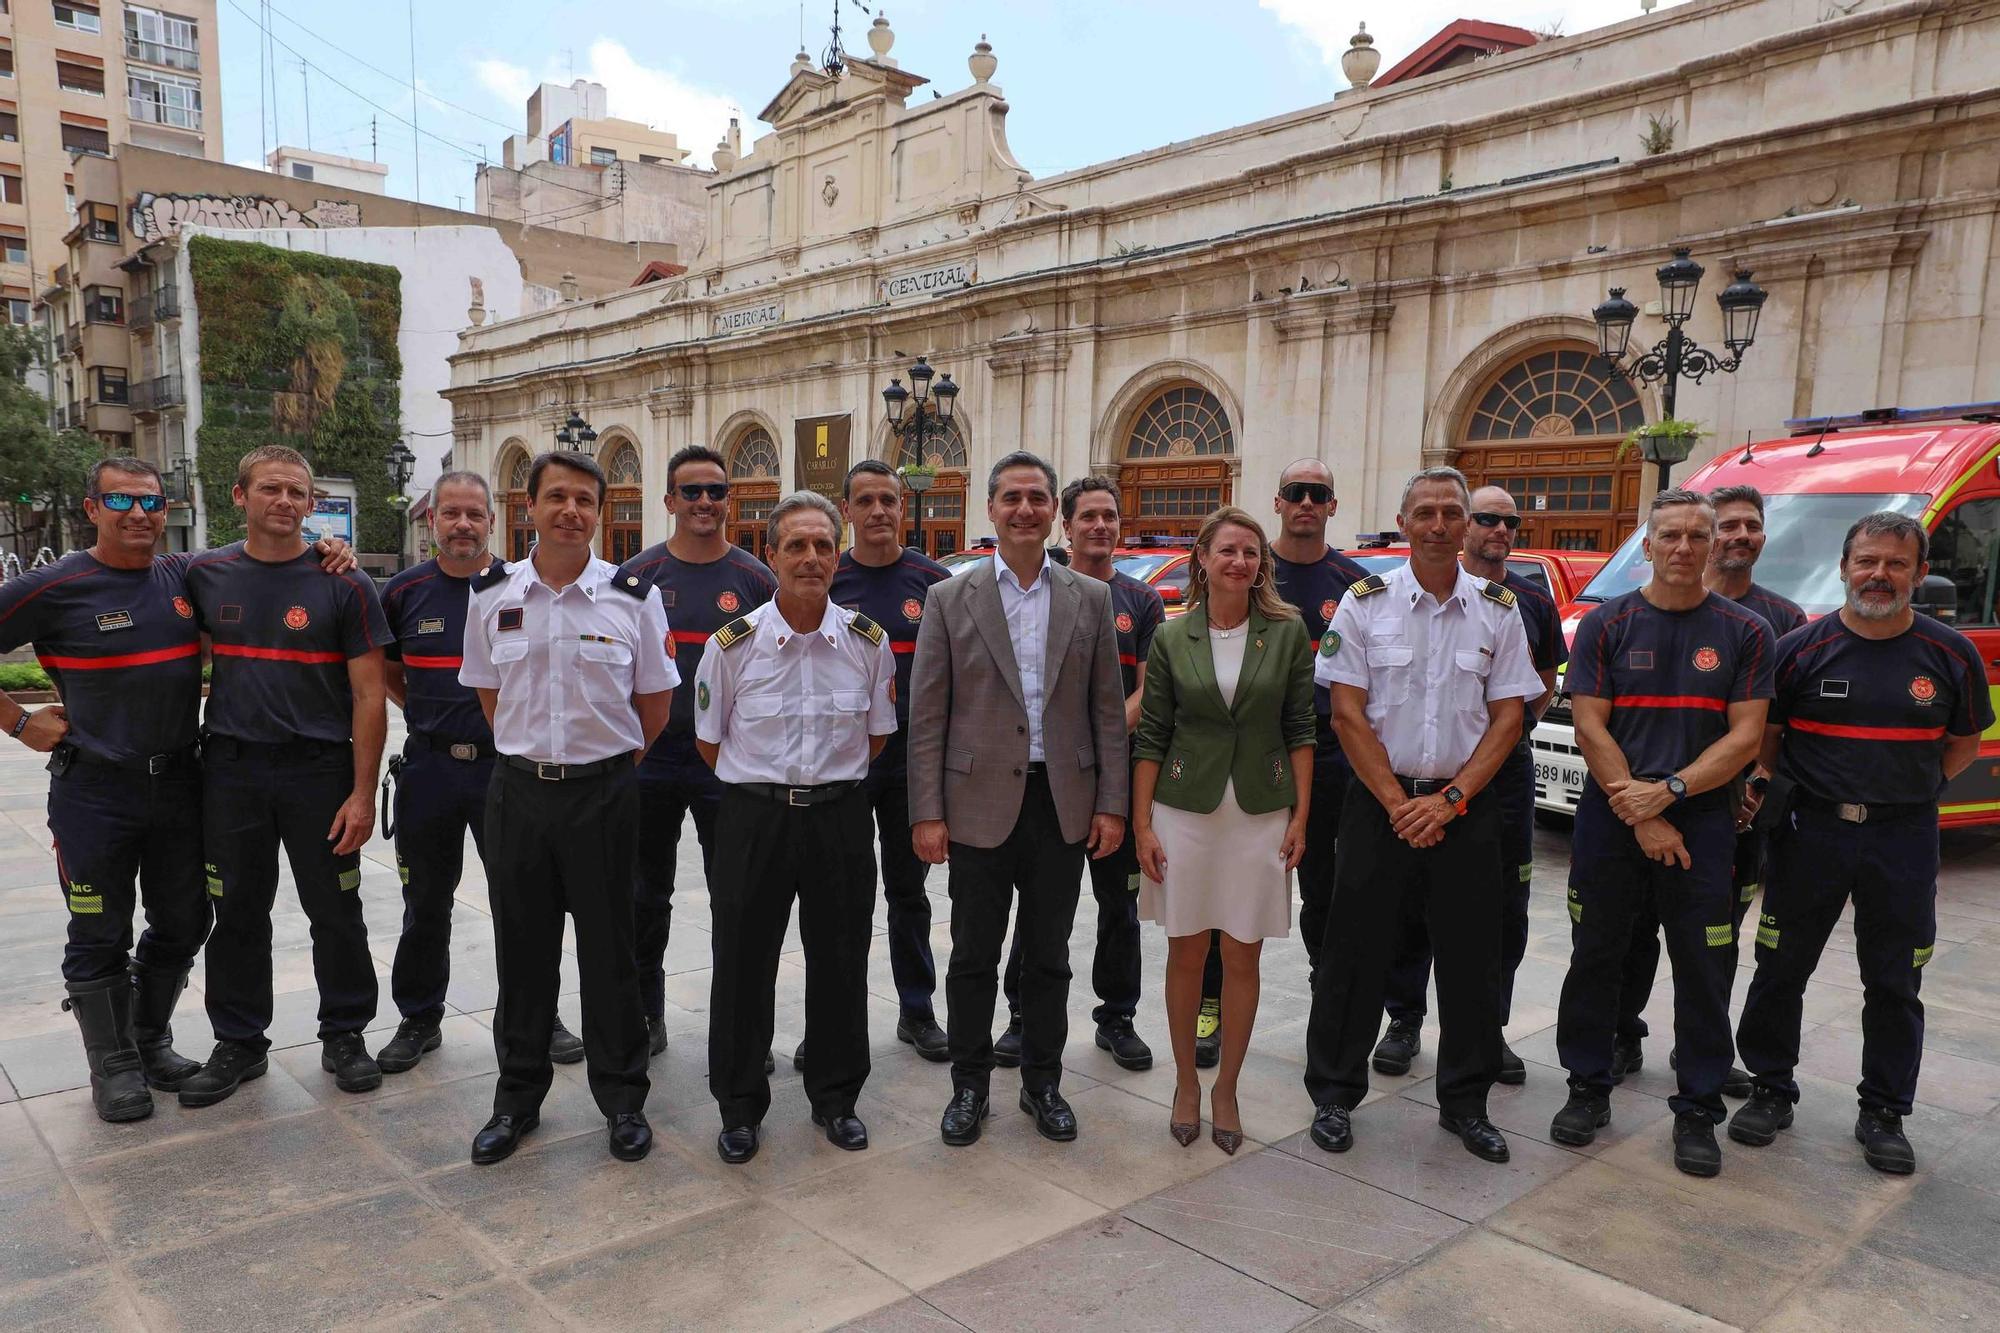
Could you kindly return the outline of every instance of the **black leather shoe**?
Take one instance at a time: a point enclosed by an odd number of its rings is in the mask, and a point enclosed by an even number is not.
[[[513,1154],[524,1136],[535,1129],[539,1123],[538,1113],[530,1112],[524,1115],[495,1114],[476,1135],[471,1150],[471,1162],[480,1165],[490,1165],[504,1160]]]
[[[381,1074],[401,1074],[417,1067],[425,1053],[440,1048],[442,1039],[439,1024],[427,1020],[406,1018],[400,1022],[395,1035],[379,1050],[375,1058]]]
[[[1722,1163],[1720,1149],[1715,1136],[1713,1123],[1705,1114],[1685,1112],[1676,1115],[1673,1128],[1674,1161],[1677,1168],[1685,1174],[1703,1178],[1719,1175]]]
[[[647,1120],[642,1112],[624,1112],[607,1118],[608,1144],[611,1155],[621,1161],[634,1162],[641,1160],[649,1153],[653,1142],[653,1135]]]
[[[848,1151],[865,1150],[869,1145],[868,1134],[864,1123],[857,1117],[851,1114],[824,1116],[815,1110],[811,1116],[813,1124],[824,1129],[827,1140],[835,1146]]]
[[[767,1049],[764,1059],[764,1072],[769,1075],[775,1072],[775,1058],[773,1052]]]
[[[1748,1072],[1733,1065],[1725,1076],[1721,1089],[1722,1095],[1736,1099],[1750,1098],[1755,1090],[1753,1081]]]
[[[802,1038],[795,1048],[791,1058],[792,1067],[797,1071],[803,1071],[805,1067],[805,1043]]]
[[[1021,1091],[1019,1101],[1020,1108],[1034,1117],[1038,1132],[1045,1138],[1059,1142],[1073,1141],[1077,1136],[1077,1121],[1072,1109],[1056,1088],[1052,1087],[1033,1092],[1024,1087]]]
[[[1021,1039],[1023,1026],[1018,1016],[1010,1019],[1008,1026],[1001,1036],[996,1039],[993,1045],[993,1056],[996,1065],[1005,1068],[1014,1068],[1020,1066],[1022,1055]]]
[[[981,1132],[981,1122],[991,1114],[988,1096],[969,1088],[959,1088],[941,1118],[940,1126],[943,1142],[951,1146],[967,1146],[977,1141]]]
[[[1389,1075],[1404,1075],[1408,1073],[1414,1058],[1421,1048],[1420,1022],[1392,1018],[1383,1036],[1374,1050],[1371,1063],[1375,1071]]]
[[[1643,1066],[1643,1051],[1640,1039],[1617,1039],[1614,1045],[1614,1051],[1610,1069],[1610,1077],[1614,1084],[1620,1083],[1629,1074],[1638,1072]]]
[[[1525,1083],[1527,1074],[1524,1061],[1503,1041],[1501,1060],[1496,1082],[1504,1085],[1517,1086]]]
[[[1098,1025],[1095,1035],[1095,1045],[1109,1053],[1116,1064],[1127,1070],[1140,1071],[1150,1069],[1153,1064],[1153,1054],[1148,1044],[1136,1034],[1129,1020]]]
[[[1609,1098],[1601,1094],[1579,1090],[1573,1087],[1565,1106],[1556,1113],[1551,1122],[1550,1136],[1555,1142],[1570,1146],[1586,1146],[1593,1142],[1598,1129],[1609,1124],[1611,1119]]]
[[[552,1062],[559,1064],[572,1064],[580,1062],[585,1058],[585,1049],[581,1038],[567,1029],[558,1017],[554,1022],[550,1038],[549,1055]],[[656,1037],[660,1045],[656,1048],[649,1045],[649,1054],[655,1054],[666,1046],[666,1038],[663,1027]]]
[[[1469,1152],[1489,1162],[1502,1163],[1509,1161],[1510,1151],[1504,1135],[1485,1117],[1459,1117],[1440,1111],[1439,1123],[1441,1127],[1458,1136]]]
[[[950,1056],[947,1035],[933,1017],[919,1018],[899,1017],[896,1033],[899,1040],[906,1044],[910,1044],[921,1058],[934,1063],[949,1062]]]
[[[323,1040],[320,1064],[323,1070],[334,1074],[336,1086],[344,1092],[359,1093],[379,1088],[382,1081],[382,1072],[373,1057],[368,1054],[362,1034],[350,1031]]]
[[[1353,1143],[1350,1113],[1346,1108],[1330,1103],[1316,1106],[1310,1132],[1311,1141],[1328,1153],[1341,1153],[1349,1150]]]
[[[736,1165],[747,1163],[757,1154],[759,1147],[759,1131],[757,1126],[743,1126],[724,1129],[717,1137],[717,1150],[721,1160],[727,1164]]]
[[[1902,1131],[1902,1116],[1888,1112],[1864,1107],[1859,1112],[1855,1128],[1855,1137],[1863,1146],[1865,1159],[1870,1166],[1883,1173],[1906,1175],[1915,1171],[1914,1150]]]
[[[1750,1146],[1766,1146],[1772,1143],[1780,1131],[1791,1126],[1794,1121],[1794,1107],[1789,1097],[1764,1089],[1756,1089],[1748,1101],[1736,1111],[1728,1126],[1728,1135],[1732,1140]]]
[[[648,1053],[650,1057],[658,1055],[667,1049],[669,1042],[663,1018],[648,1017],[647,1022],[649,1037]]]
[[[237,1042],[224,1040],[216,1043],[208,1060],[197,1073],[184,1082],[177,1095],[181,1106],[193,1108],[209,1106],[224,1100],[235,1092],[241,1083],[263,1076],[269,1070],[266,1053]]]
[[[1201,1003],[1197,1018],[1195,1052],[1197,1068],[1213,1068],[1219,1063],[1221,1035],[1220,1030],[1220,999],[1204,998]]]

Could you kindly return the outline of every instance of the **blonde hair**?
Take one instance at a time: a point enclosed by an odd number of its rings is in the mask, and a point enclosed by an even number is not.
[[[1232,505],[1225,505],[1212,513],[1205,519],[1196,537],[1192,561],[1194,568],[1186,603],[1190,610],[1205,605],[1208,598],[1208,582],[1204,562],[1214,543],[1219,529],[1226,525],[1238,526],[1256,534],[1259,542],[1259,573],[1250,591],[1251,606],[1267,620],[1299,619],[1299,612],[1279,595],[1275,585],[1275,564],[1268,538],[1258,521],[1247,511]]]

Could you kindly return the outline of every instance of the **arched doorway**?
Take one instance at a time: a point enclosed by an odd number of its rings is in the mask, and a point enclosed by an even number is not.
[[[497,535],[504,558],[511,563],[528,558],[534,539],[534,531],[529,513],[528,481],[531,459],[525,448],[516,444],[503,448],[498,474],[502,530]]]
[[[1123,499],[1123,531],[1128,534],[1193,537],[1208,514],[1232,500],[1230,460],[1234,453],[1233,429],[1225,408],[1215,394],[1201,386],[1184,380],[1157,391],[1136,411],[1124,433],[1120,486]]]
[[[936,470],[936,479],[923,497],[922,551],[936,559],[964,549],[968,489],[968,448],[960,422],[956,419],[940,422],[931,417],[927,423],[921,447],[915,438],[905,437],[900,442],[895,461],[896,466],[923,464]],[[918,546],[914,507],[906,515],[906,545]]]
[[[746,428],[724,452],[729,461],[731,488],[728,531],[730,541],[762,559],[766,548],[768,518],[779,497],[781,470],[779,453],[771,435],[763,426],[754,424]]]
[[[618,438],[608,451],[604,465],[607,487],[602,522],[601,545],[604,559],[620,566],[639,554],[643,547],[644,498],[642,465],[638,448],[630,439]]]
[[[1635,452],[1623,461],[1615,460],[1623,436],[1646,420],[1643,405],[1629,383],[1607,375],[1593,348],[1562,343],[1533,350],[1500,369],[1479,389],[1459,433],[1460,448],[1454,462],[1473,486],[1502,485],[1514,496],[1524,519],[1518,544],[1524,547],[1610,551],[1636,526],[1642,466]]]

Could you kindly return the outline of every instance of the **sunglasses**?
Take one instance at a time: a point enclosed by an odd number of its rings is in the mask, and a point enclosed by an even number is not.
[[[97,493],[87,497],[95,500],[104,507],[115,512],[128,512],[136,505],[143,513],[152,514],[164,511],[167,507],[167,497],[156,493],[141,494],[121,493]]]
[[[1518,515],[1503,515],[1487,512],[1475,512],[1470,515],[1472,521],[1482,528],[1493,528],[1503,524],[1511,532],[1520,528],[1523,519]]]
[[[728,498],[731,488],[729,483],[683,484],[676,487],[682,500],[693,502],[705,497],[709,500],[719,502]]]
[[[1296,504],[1308,502],[1324,505],[1331,502],[1335,496],[1332,486],[1316,483],[1294,482],[1280,488],[1279,495],[1286,502]]]

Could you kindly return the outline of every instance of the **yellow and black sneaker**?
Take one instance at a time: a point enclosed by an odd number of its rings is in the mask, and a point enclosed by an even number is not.
[[[1220,1001],[1216,998],[1204,998],[1201,1003],[1196,1026],[1196,1065],[1201,1068],[1209,1068],[1218,1065],[1220,1056]]]

